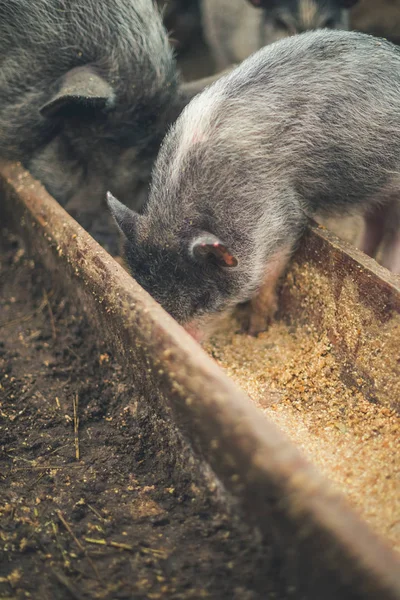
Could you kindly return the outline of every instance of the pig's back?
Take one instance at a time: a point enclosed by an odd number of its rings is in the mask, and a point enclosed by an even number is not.
[[[236,113],[237,124],[248,125],[255,145],[259,146],[257,156],[264,153],[266,178],[281,173],[283,178],[289,178],[299,194],[315,209],[349,208],[369,197],[374,198],[382,190],[389,191],[400,184],[400,52],[397,47],[383,40],[352,32],[329,32],[325,30],[294,37],[262,49],[227,78],[221,106],[228,121]],[[240,131],[236,130],[236,138],[240,140]]]

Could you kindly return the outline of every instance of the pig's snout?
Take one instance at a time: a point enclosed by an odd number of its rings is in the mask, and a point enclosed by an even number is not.
[[[203,342],[204,337],[204,333],[200,328],[198,324],[192,321],[184,325],[184,329],[199,343]]]

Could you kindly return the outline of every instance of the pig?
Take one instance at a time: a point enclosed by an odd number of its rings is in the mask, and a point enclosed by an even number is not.
[[[0,157],[20,161],[47,189],[54,197],[85,225],[89,225],[108,189],[138,208],[146,197],[151,168],[168,125],[176,119],[185,104],[201,89],[192,83],[190,95],[185,92],[160,14],[152,0],[0,0]]]
[[[199,0],[157,0],[157,4],[162,8],[163,20],[167,30],[171,33],[170,40],[173,46],[180,52],[186,52],[191,46],[193,42],[201,33],[201,21]]]
[[[287,36],[318,28],[341,29],[348,29],[349,21],[349,8],[356,4],[358,0],[202,0],[201,5],[205,38],[214,56],[217,71],[224,69],[231,64],[239,63],[264,46]]]
[[[366,216],[367,229],[363,247],[374,254],[384,233],[383,216],[390,227],[390,241],[383,258],[383,264],[398,273],[400,269],[399,195],[400,191],[400,50],[389,42],[356,32],[319,30],[284,39],[262,49],[201,93],[186,107],[164,140],[154,167],[149,199],[141,216],[109,194],[108,204],[115,221],[125,237],[125,257],[134,278],[179,322],[196,335],[219,317],[240,303],[250,302],[249,333],[254,335],[266,328],[277,307],[276,286],[310,218],[320,215],[334,216],[358,213]]]

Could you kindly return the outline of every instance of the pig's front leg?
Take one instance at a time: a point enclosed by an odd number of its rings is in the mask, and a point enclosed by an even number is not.
[[[391,238],[390,246],[389,246],[384,250],[382,258],[382,265],[390,270],[393,274],[400,275],[400,231]]]
[[[277,285],[280,278],[284,272],[291,254],[291,247],[282,250],[277,253],[269,264],[263,284],[256,296],[250,302],[250,312],[248,324],[248,331],[249,335],[255,336],[263,331],[267,330],[278,308],[277,291]]]
[[[360,249],[370,256],[375,257],[379,249],[382,243],[382,251],[380,259],[380,263],[389,270],[396,274],[400,274],[400,201],[397,197],[392,197],[385,205],[377,207],[365,215],[365,230],[363,240]]]
[[[360,249],[366,254],[371,257],[375,257],[378,248],[382,241],[385,231],[386,215],[381,206],[376,209],[368,213],[364,217],[364,222],[365,226],[362,239],[360,243]]]
[[[386,233],[382,247],[381,264],[395,274],[400,276],[400,199],[396,197],[390,204],[387,210],[386,229]]]

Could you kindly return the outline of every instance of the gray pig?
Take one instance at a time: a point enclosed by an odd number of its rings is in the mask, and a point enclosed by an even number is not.
[[[140,204],[135,192],[147,185],[154,160],[167,127],[177,116],[189,98],[179,86],[179,78],[173,54],[159,13],[151,0],[0,0],[0,156],[22,162],[59,202],[72,212],[96,213],[99,201],[109,189],[122,198],[135,200],[135,207]],[[192,85],[191,97],[199,90]]]
[[[231,64],[240,62],[264,46],[287,36],[319,28],[342,29],[348,29],[349,13],[348,9],[357,3],[357,0],[202,0],[202,9],[204,34],[208,44],[213,53],[217,69],[222,69]]]
[[[388,42],[361,33],[320,30],[282,40],[264,48],[208,88],[188,105],[165,138],[154,168],[149,200],[143,215],[138,215],[109,195],[108,203],[115,220],[126,237],[126,259],[134,277],[174,318],[193,332],[203,328],[207,318],[246,301],[253,301],[249,332],[255,334],[265,328],[276,307],[275,287],[310,217],[317,215],[340,215],[357,212],[367,215],[367,229],[363,246],[372,254],[381,240],[383,229],[378,228],[384,214],[391,227],[391,239],[383,257],[383,264],[400,273],[399,195],[400,191],[400,50]]]

